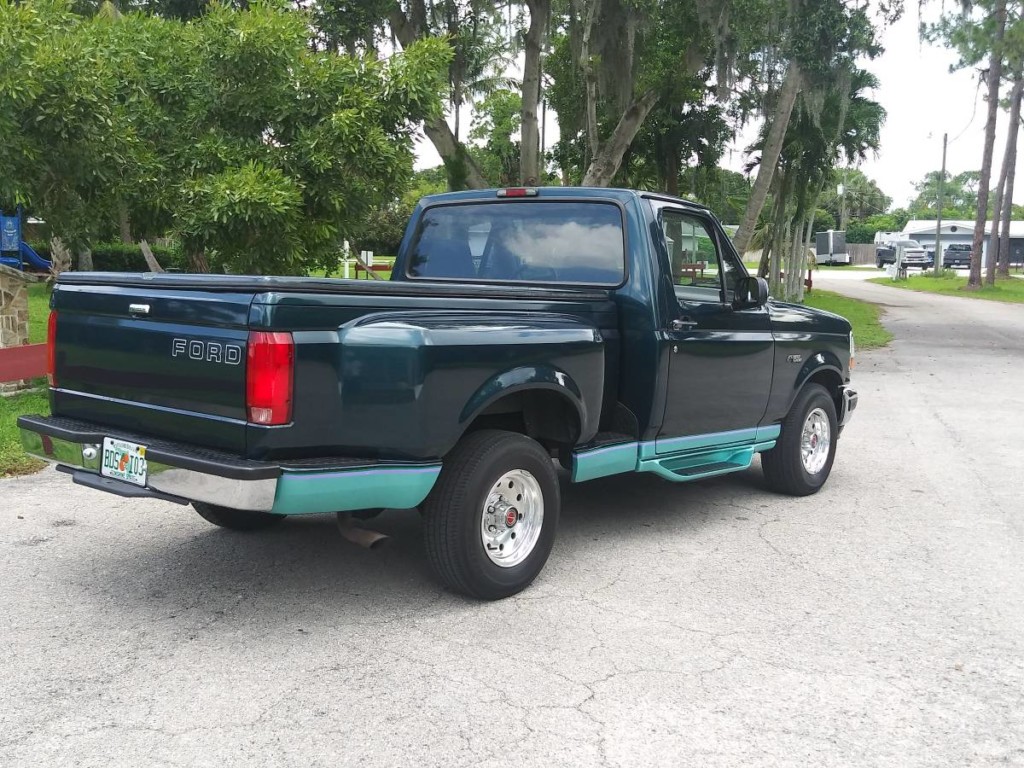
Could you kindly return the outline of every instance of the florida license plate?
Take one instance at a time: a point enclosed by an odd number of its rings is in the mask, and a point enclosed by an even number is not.
[[[118,439],[104,438],[101,471],[101,475],[110,478],[125,481],[140,486],[146,486],[147,474],[146,447],[141,445]]]

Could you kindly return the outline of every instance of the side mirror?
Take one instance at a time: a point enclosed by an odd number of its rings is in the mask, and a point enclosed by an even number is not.
[[[738,308],[763,306],[767,303],[769,296],[769,287],[767,281],[762,277],[748,276],[745,280],[739,282],[734,297],[734,306]]]

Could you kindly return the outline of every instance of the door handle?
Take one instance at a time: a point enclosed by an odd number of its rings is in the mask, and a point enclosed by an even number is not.
[[[698,325],[697,321],[692,320],[688,318],[683,318],[681,319],[676,319],[672,320],[670,325],[672,330],[679,331],[692,329]]]

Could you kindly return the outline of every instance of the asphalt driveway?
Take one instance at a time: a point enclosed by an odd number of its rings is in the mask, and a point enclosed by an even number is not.
[[[862,404],[842,440],[832,477],[822,494],[798,500],[772,495],[761,488],[760,470],[692,485],[673,485],[651,476],[617,478],[567,488],[563,524],[551,561],[536,585],[518,597],[488,605],[443,593],[428,576],[415,513],[387,512],[377,526],[395,537],[390,550],[366,552],[340,540],[329,518],[290,521],[277,530],[245,535],[214,529],[189,510],[165,503],[122,500],[74,486],[52,471],[0,483],[0,765],[294,765],[935,766],[1024,765],[1024,307],[917,294],[823,275],[817,285],[882,302],[896,339],[889,349],[860,356],[855,376]]]

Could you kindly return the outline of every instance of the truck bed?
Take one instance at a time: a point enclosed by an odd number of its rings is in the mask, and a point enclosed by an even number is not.
[[[618,314],[608,291],[588,288],[468,284],[453,282],[354,281],[321,278],[159,274],[71,273],[60,277],[52,304],[57,314],[56,385],[52,392],[53,414],[122,430],[227,451],[252,459],[293,459],[347,456],[393,459],[432,459],[449,450],[479,409],[486,409],[488,393],[499,394],[527,376],[570,380],[589,423],[580,425],[585,437],[596,433],[605,397],[614,397],[616,386],[603,386],[618,343]],[[280,426],[255,425],[247,415],[246,348],[252,332],[286,333],[294,340],[294,399],[291,422]]]

